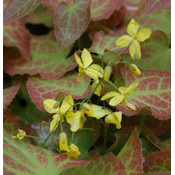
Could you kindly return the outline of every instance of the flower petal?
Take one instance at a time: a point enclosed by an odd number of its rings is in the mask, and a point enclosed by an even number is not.
[[[82,67],[84,67],[82,61],[81,60],[76,53],[74,54],[76,62],[79,66],[80,67],[84,68]]]
[[[109,80],[112,72],[112,67],[108,65],[107,65],[104,70],[104,80],[107,81]]]
[[[98,76],[95,74],[94,73],[91,69],[88,68],[85,72],[86,75],[93,79],[97,81],[99,80]]]
[[[133,39],[131,36],[127,35],[124,35],[120,37],[116,40],[116,46],[121,48],[126,47],[130,44]]]
[[[137,37],[136,37],[138,41],[142,42],[149,38],[150,38],[152,32],[151,31],[149,28],[146,28],[142,29],[138,32]]]
[[[60,114],[63,115],[67,112],[70,111],[74,110],[73,109],[74,100],[73,99],[71,95],[67,96],[66,96],[63,101],[60,108]]]
[[[139,24],[134,20],[136,19],[131,19],[130,23],[128,25],[127,30],[128,34],[129,34],[133,37],[135,38],[137,34],[139,28]]]
[[[101,98],[102,101],[113,97],[119,94],[120,93],[118,93],[114,91],[111,91],[107,93]]]
[[[104,74],[104,71],[102,67],[96,64],[92,64],[91,66],[86,69],[92,72],[98,76],[98,77],[102,78]]]
[[[92,88],[94,91],[94,95],[95,94],[99,96],[101,95],[101,92],[102,88],[101,84],[98,84],[98,81],[94,81],[92,85]],[[98,86],[97,87],[97,85],[98,85]],[[94,89],[95,89],[96,90],[94,90]]]
[[[139,42],[137,40],[133,40],[135,41],[132,41],[131,46],[130,44],[129,51],[130,55],[133,60],[140,60],[141,56],[141,51]]]
[[[81,57],[83,62],[84,68],[86,68],[93,62],[90,52],[86,49],[84,47]]]
[[[124,98],[124,95],[118,94],[120,95],[117,95],[110,100],[109,103],[110,106],[116,106],[122,102]]]
[[[58,102],[56,100],[52,99],[47,99],[43,101],[43,103],[45,110],[49,113],[54,114],[52,113],[57,113],[59,109],[58,105],[57,107]]]
[[[58,127],[60,119],[60,115],[59,114],[55,114],[53,117],[53,118],[50,124],[50,132],[56,131],[54,130]]]
[[[68,155],[66,156],[77,159],[81,153],[79,150],[79,148],[74,144],[70,144],[70,147],[66,154]]]

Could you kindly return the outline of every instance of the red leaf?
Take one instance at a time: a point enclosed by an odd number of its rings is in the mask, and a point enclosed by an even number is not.
[[[29,59],[30,57],[29,44],[29,40],[30,38],[29,33],[26,28],[25,25],[25,23],[23,19],[21,19],[19,20],[11,21],[5,24],[4,25],[3,35],[3,39],[4,43],[2,43],[6,46],[14,46],[18,48],[21,54],[24,58]]]
[[[161,171],[171,171],[171,152],[167,151],[158,151],[160,152],[156,152],[149,155],[145,158],[144,167],[144,172],[148,172]]]
[[[149,172],[142,174],[145,175],[171,175],[171,172],[157,171],[153,172]]]
[[[7,107],[12,101],[16,95],[20,87],[19,83],[18,85],[13,86],[9,88],[4,89],[3,92],[3,108],[7,108]]]
[[[32,58],[33,59],[28,60],[24,60],[19,54],[15,53],[14,55],[15,51],[11,52],[11,54],[7,55],[6,56],[4,63],[4,69],[8,74],[13,75],[19,74],[22,75],[26,73],[30,75],[34,75],[39,73],[43,78],[48,79],[57,79],[63,76],[66,72],[71,70],[75,68],[76,66],[74,59],[75,58],[69,57],[71,58],[66,58],[69,53],[69,48],[65,50],[60,51],[59,49],[58,51],[58,46],[57,42],[53,37],[53,35],[48,35],[44,36],[38,37],[33,37],[30,42],[30,47]]]
[[[39,109],[44,110],[43,104],[43,100],[50,98],[51,98],[55,99],[60,92],[66,93],[64,94],[67,95],[72,95],[74,99],[80,99],[86,97],[90,95],[91,90],[89,87],[89,81],[86,80],[88,79],[82,79],[79,83],[77,80],[77,74],[71,74],[73,75],[68,75],[58,80],[45,80],[40,78],[34,77],[30,77],[27,82],[27,88],[31,98],[32,99],[34,103]]]
[[[91,20],[95,21],[103,19],[107,19],[113,14],[114,10],[116,10],[120,8],[121,6],[121,1],[119,0],[92,0],[91,3],[91,7],[90,5],[91,11]]]
[[[4,10],[4,22],[6,22],[10,20],[17,19],[18,19],[33,11],[42,1],[43,0],[24,0],[26,1],[22,0],[13,0],[9,2],[6,6]]]
[[[158,119],[163,120],[170,119],[171,115],[171,95],[170,91],[171,85],[171,79],[170,72],[162,71],[153,71],[142,70],[142,75],[140,76],[136,76],[131,73],[127,67],[122,68],[122,74],[125,81],[125,85],[127,86],[136,81],[139,83],[139,86],[135,89],[133,94],[127,96],[128,101],[136,105],[136,111],[133,111],[127,108],[120,105],[119,109],[123,111],[123,113],[130,116],[133,115],[137,114],[142,108],[146,107],[151,110],[153,116]]]
[[[142,156],[142,148],[141,143],[138,136],[136,129],[135,128],[132,134],[125,145],[117,156],[118,159],[122,162],[125,167],[125,169],[127,173],[127,175],[141,175],[143,171]]]
[[[171,7],[171,0],[146,0],[145,14],[147,14],[151,13],[165,9],[170,9]]]
[[[55,12],[55,21],[54,19],[55,27],[55,34],[58,41],[60,45],[58,46],[62,49],[63,49],[69,46],[75,42],[85,31],[87,28],[90,21],[90,0],[85,0],[87,1],[81,0],[76,0],[71,4],[67,5],[67,4],[63,2],[58,5]]]

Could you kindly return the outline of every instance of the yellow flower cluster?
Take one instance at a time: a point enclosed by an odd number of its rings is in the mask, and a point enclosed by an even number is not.
[[[16,136],[12,136],[13,140],[14,139],[22,140],[26,135],[26,132],[20,129],[18,129],[18,132]]]

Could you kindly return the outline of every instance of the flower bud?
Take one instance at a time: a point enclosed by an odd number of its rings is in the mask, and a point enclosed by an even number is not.
[[[104,80],[107,81],[109,80],[112,72],[112,70],[111,65],[110,67],[109,65],[105,67],[104,72]]]
[[[68,148],[68,143],[67,136],[65,132],[61,132],[63,133],[60,133],[59,138],[59,147],[61,151],[66,151],[70,148]]]
[[[75,144],[71,143],[70,146],[70,148],[67,152],[67,156],[73,158],[77,159],[81,153],[79,150],[79,149]]]
[[[141,72],[139,68],[134,64],[130,64],[130,68],[129,66],[131,72],[134,74],[138,76],[141,75]]]

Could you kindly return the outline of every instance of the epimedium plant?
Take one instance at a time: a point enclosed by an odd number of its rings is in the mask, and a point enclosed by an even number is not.
[[[170,118],[171,114],[170,85],[171,80],[170,63],[170,1],[163,2],[151,0],[133,1],[109,0],[105,1],[97,0],[74,0],[56,1],[46,0],[41,1],[35,0],[22,1],[18,0],[4,1],[4,73],[5,77],[4,102],[4,172],[16,174],[75,174],[80,173],[85,175],[94,173],[107,175],[120,174],[124,175],[153,174],[170,174],[171,169],[170,162],[170,151],[171,147],[170,140]],[[47,34],[38,37],[31,32],[37,24],[43,24],[48,30]],[[6,85],[6,79],[11,81],[12,86]],[[29,24],[34,26],[29,29]]]

